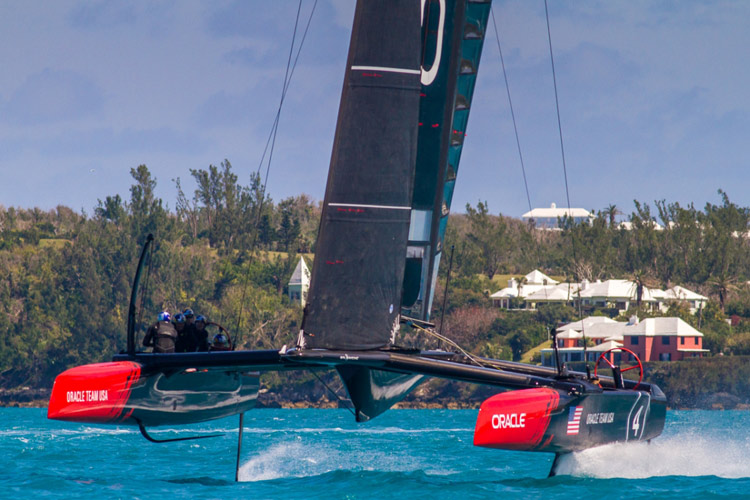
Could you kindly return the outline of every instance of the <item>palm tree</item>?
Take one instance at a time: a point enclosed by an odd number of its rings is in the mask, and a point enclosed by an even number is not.
[[[708,280],[709,283],[717,296],[718,297],[721,311],[724,312],[725,302],[731,292],[737,289],[737,278],[733,276],[730,276],[723,271],[721,274]]]
[[[615,220],[617,215],[621,215],[622,213],[615,204],[610,204],[604,209],[603,213],[608,219],[610,227],[614,227],[616,220]]]
[[[645,271],[641,269],[636,269],[632,275],[631,280],[634,284],[636,288],[636,307],[640,309],[644,292],[649,286],[656,286],[657,282]]]

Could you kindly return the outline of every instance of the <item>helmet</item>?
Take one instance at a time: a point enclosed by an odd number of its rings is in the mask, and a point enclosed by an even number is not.
[[[195,320],[197,324],[197,322],[201,322],[205,323],[207,322],[205,317],[202,315],[198,315]]]
[[[179,313],[174,316],[174,322],[177,323],[185,323],[186,320],[184,315],[181,313]]]
[[[194,315],[193,310],[189,308],[186,308],[183,312],[185,318],[192,318]]]
[[[159,313],[158,318],[159,321],[169,321],[171,317],[169,312],[167,311],[161,311],[163,312]]]

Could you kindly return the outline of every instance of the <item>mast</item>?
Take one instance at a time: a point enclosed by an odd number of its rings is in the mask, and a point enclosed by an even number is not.
[[[421,20],[419,0],[393,0],[385,6],[383,1],[359,0],[356,9],[337,125],[312,274],[308,301],[298,342],[300,347],[357,350],[375,349],[389,344],[398,328],[416,158],[420,95]]]
[[[420,105],[418,145],[407,262],[407,271],[404,281],[403,310],[408,316],[424,320],[429,320],[443,243],[462,149],[492,0],[425,0],[423,27],[422,87]]]

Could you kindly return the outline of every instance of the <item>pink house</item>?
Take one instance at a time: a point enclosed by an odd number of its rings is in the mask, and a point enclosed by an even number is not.
[[[623,346],[635,352],[643,362],[654,361],[675,361],[693,357],[701,357],[710,351],[703,348],[703,334],[692,327],[680,318],[671,317],[669,318],[649,318],[628,326],[622,330],[623,340]]]

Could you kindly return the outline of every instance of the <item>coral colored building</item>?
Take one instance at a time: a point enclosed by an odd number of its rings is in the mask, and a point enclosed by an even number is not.
[[[655,361],[676,361],[694,357],[701,357],[710,351],[703,348],[703,334],[678,317],[649,318],[640,321],[634,316],[627,322],[619,322],[603,317],[590,317],[558,328],[557,341],[561,362],[578,362],[584,360],[584,337],[589,346],[586,352],[587,361],[596,361],[599,355],[610,348],[621,347],[627,348],[636,353],[642,362]],[[555,362],[553,349],[547,348],[541,350],[541,361],[544,366],[554,366]],[[608,356],[615,364],[631,356],[614,352]]]
[[[623,338],[623,346],[635,352],[643,362],[654,361],[675,361],[693,357],[701,357],[710,351],[703,349],[703,334],[679,318],[671,317],[667,318],[649,318],[624,328],[622,332]]]

